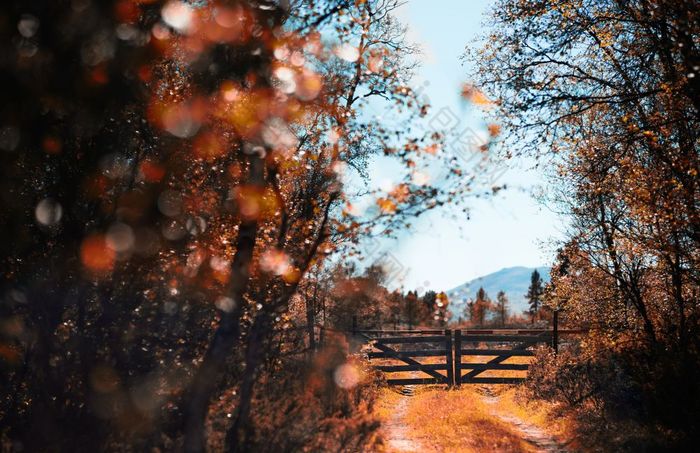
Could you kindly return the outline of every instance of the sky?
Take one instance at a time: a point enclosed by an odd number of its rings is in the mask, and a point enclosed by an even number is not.
[[[388,253],[396,277],[388,286],[420,290],[448,290],[472,279],[512,266],[524,266],[533,267],[551,264],[553,260],[552,241],[561,237],[562,219],[537,201],[531,194],[536,191],[546,189],[542,175],[526,159],[509,163],[511,168],[498,180],[513,188],[501,192],[495,199],[470,201],[470,217],[448,208],[430,212],[419,219],[412,230],[403,234],[396,241],[382,241],[381,253]],[[434,113],[446,108],[455,114],[460,124],[475,130],[483,129],[485,125],[482,111],[465,106],[459,95],[461,85],[467,81],[468,66],[474,62],[462,62],[459,58],[476,37],[485,31],[484,16],[494,2],[483,0],[440,0],[439,5],[433,0],[408,0],[396,13],[396,17],[408,27],[407,39],[420,45],[422,49],[421,65],[413,82],[414,87],[423,85]],[[379,185],[392,171],[379,161],[371,169],[371,176]]]

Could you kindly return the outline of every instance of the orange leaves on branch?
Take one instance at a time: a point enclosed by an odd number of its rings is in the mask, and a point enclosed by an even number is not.
[[[433,143],[425,148],[425,152],[429,153],[427,154],[435,155],[439,152],[441,148],[439,144]]]
[[[268,118],[273,116],[288,117],[285,106],[274,100],[274,93],[270,90],[261,89],[244,91],[228,84],[224,89],[223,102],[219,103],[214,112],[215,116],[229,124],[238,135],[245,139],[255,138]]]
[[[288,283],[292,283],[296,281],[300,278],[300,271],[292,265],[291,260],[285,252],[278,249],[272,248],[265,251],[262,255],[260,261],[260,267],[263,271],[280,276]]]
[[[466,83],[462,85],[461,96],[469,102],[483,108],[488,108],[492,106],[493,102],[487,97],[477,88],[471,84]]]
[[[263,188],[255,186],[247,186],[243,185],[234,189],[234,197],[237,204],[239,213],[245,218],[251,220],[257,220],[274,217],[279,207],[279,202],[275,193],[271,188]]]
[[[349,203],[351,202],[346,202],[346,204],[343,210],[343,215],[347,215],[358,216],[362,214],[363,210],[361,207],[355,204]]]
[[[203,12],[210,14],[205,16],[204,14],[197,17],[198,26],[201,23],[201,37],[211,42],[225,42],[233,44],[242,44],[248,41],[252,34],[254,26],[254,15],[246,8],[240,5],[227,8],[217,4],[216,9]]]
[[[188,102],[170,102],[157,100],[151,104],[148,110],[148,115],[149,121],[162,129],[179,138],[190,138],[196,134],[205,118],[207,110],[206,102],[200,98],[196,98]]]
[[[220,208],[220,196],[217,191],[210,189],[203,189],[196,193],[184,198],[183,203],[186,212],[191,212],[201,214],[215,215]]]
[[[226,43],[236,45],[243,45],[251,39],[256,23],[255,13],[250,9],[240,5],[232,7],[213,2],[198,8],[194,8],[184,1],[173,0],[166,3],[160,12],[164,23],[178,33],[177,40],[173,39],[168,29],[159,23],[154,26],[152,32],[156,40],[156,47],[175,57],[190,59],[195,58],[197,53],[208,46],[221,43]]]
[[[285,64],[277,63],[272,71],[279,90],[286,94],[294,94],[300,101],[310,101],[316,98],[321,91],[323,84],[322,78],[315,72],[307,68],[300,68],[293,64]]]
[[[197,157],[208,162],[212,162],[226,153],[226,146],[220,134],[209,132],[206,133],[199,134],[194,141],[193,146],[193,154]]]
[[[115,251],[109,247],[105,238],[103,235],[96,234],[87,237],[83,241],[80,248],[80,258],[83,265],[90,273],[96,276],[103,276],[112,271],[115,263]]]
[[[152,183],[160,182],[165,175],[165,168],[161,165],[149,160],[143,160],[139,166],[140,174],[144,181]]]
[[[500,135],[501,131],[501,126],[497,124],[493,123],[487,126],[488,134],[489,132],[490,137],[494,138]]]
[[[378,198],[376,202],[380,209],[382,213],[387,214],[391,214],[396,212],[397,207],[395,202],[390,199],[386,198]]]
[[[410,194],[410,190],[407,184],[398,184],[390,193],[391,197],[393,197],[396,201],[400,203],[406,201]]]
[[[295,94],[301,101],[309,101],[315,99],[321,91],[323,85],[321,76],[307,69],[303,69],[300,75],[297,76],[296,89]]]
[[[371,55],[368,60],[367,66],[369,71],[373,73],[379,73],[383,69],[384,65],[384,58],[380,55]]]

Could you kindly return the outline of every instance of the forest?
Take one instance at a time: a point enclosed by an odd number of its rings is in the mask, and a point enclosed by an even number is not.
[[[551,329],[555,315],[560,327],[577,331],[556,352],[549,346],[536,347],[525,382],[512,388],[515,404],[551,407],[549,418],[568,420],[562,436],[567,451],[694,451],[700,440],[700,7],[698,0],[494,0],[487,15],[488,29],[479,46],[465,42],[462,60],[471,64],[454,96],[483,112],[486,133],[467,159],[450,152],[451,131],[420,127],[436,110],[412,83],[422,53],[399,18],[400,0],[6,0],[0,7],[0,228],[0,446],[3,451],[246,451],[542,451],[518,442],[463,446],[477,422],[470,419],[454,445],[401,449],[388,442],[386,412],[402,407],[370,360],[355,330]],[[514,310],[505,292],[490,294],[476,287],[465,301],[450,300],[444,289],[420,290],[399,285],[396,266],[374,252],[373,240],[397,240],[429,213],[447,208],[468,224],[471,204],[486,199],[495,204],[508,184],[489,184],[494,160],[528,159],[546,174],[549,189],[538,200],[566,219],[547,284],[533,272],[526,313]],[[480,407],[469,394],[439,388],[425,407]],[[398,182],[388,189],[371,186],[373,164],[379,160],[389,162]],[[428,417],[431,411],[417,406],[411,417]]]

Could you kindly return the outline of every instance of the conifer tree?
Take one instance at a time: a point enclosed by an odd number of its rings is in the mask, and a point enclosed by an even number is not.
[[[530,308],[529,312],[531,316],[531,322],[534,324],[535,319],[540,309],[541,304],[542,300],[543,290],[543,286],[541,277],[538,271],[534,270],[531,276],[531,282],[530,286],[526,295]]]
[[[509,309],[509,301],[507,296],[504,291],[499,291],[497,295],[496,304],[496,313],[500,323],[500,326],[504,328],[506,321]]]

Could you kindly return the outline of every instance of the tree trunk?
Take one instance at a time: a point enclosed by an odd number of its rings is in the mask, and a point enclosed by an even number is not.
[[[234,422],[227,432],[226,441],[226,451],[234,453],[249,451],[248,447],[254,433],[250,419],[250,413],[255,383],[259,365],[264,359],[266,355],[262,345],[265,335],[268,330],[270,317],[267,313],[263,312],[256,319],[249,334],[245,357],[246,366],[241,381],[239,389],[239,401]]]
[[[189,452],[205,452],[206,443],[204,426],[210,400],[217,386],[227,358],[240,336],[240,319],[243,313],[243,296],[249,280],[249,269],[252,259],[258,227],[257,220],[243,220],[240,225],[235,254],[231,268],[231,276],[228,294],[234,300],[234,309],[229,312],[222,312],[220,322],[200,367],[197,371],[190,386],[189,393],[185,400],[184,451]],[[251,155],[248,181],[250,185],[264,186],[264,163],[259,155]]]
[[[309,348],[312,354],[316,349],[316,344],[314,331],[315,325],[315,318],[316,302],[318,290],[318,283],[315,283],[314,290],[312,298],[306,298],[306,311],[307,329],[309,340]]]

